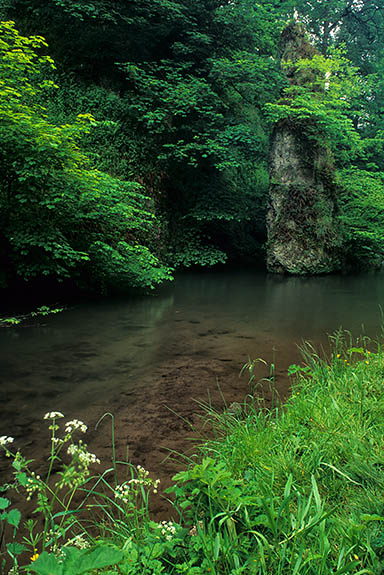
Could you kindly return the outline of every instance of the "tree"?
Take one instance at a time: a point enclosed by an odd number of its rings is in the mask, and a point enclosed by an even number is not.
[[[354,111],[352,107],[352,100],[361,90],[361,79],[358,75],[358,71],[345,56],[344,51],[333,49],[332,56],[326,57],[315,51],[310,57],[301,58],[293,62],[288,60],[283,63],[283,67],[289,72],[292,68],[296,77],[301,78],[301,82],[295,82],[284,89],[280,100],[275,103],[266,104],[266,108],[272,121],[279,122],[286,120],[305,131],[307,136],[333,151],[339,164],[350,163],[352,156],[356,156],[360,146],[360,140],[359,135],[354,125]]]
[[[190,0],[113,2],[94,0],[72,2],[53,0],[48,4],[39,0],[8,0],[10,13],[23,28],[33,32],[42,31],[50,41],[61,73],[72,73],[71,97],[59,103],[64,118],[76,90],[79,112],[92,112],[105,128],[104,138],[98,128],[87,138],[92,150],[98,147],[97,140],[112,136],[118,148],[117,154],[108,148],[114,158],[126,158],[125,165],[119,161],[120,176],[127,178],[133,173],[140,179],[154,199],[158,213],[162,215],[164,239],[171,247],[171,257],[181,263],[213,263],[224,259],[227,252],[251,252],[263,242],[266,188],[268,132],[262,105],[277,96],[281,81],[276,54],[279,30],[274,17],[262,4],[244,0],[229,1],[203,0],[197,3]],[[114,104],[105,106],[107,92],[114,95]],[[103,169],[109,169],[103,160],[100,154]],[[99,102],[95,104],[97,83]],[[241,234],[245,241],[237,241]]]
[[[91,168],[88,158],[79,150],[78,141],[94,122],[91,115],[80,115],[73,124],[56,125],[48,120],[42,101],[47,90],[55,89],[53,82],[47,79],[47,70],[54,67],[52,58],[40,54],[46,46],[44,39],[38,36],[26,37],[20,35],[12,22],[2,22],[0,48],[0,156],[2,179],[0,185],[0,255],[5,273],[2,279],[3,286],[14,274],[26,280],[45,276],[60,280],[71,277],[79,284],[104,290],[112,287],[150,287],[169,277],[169,273],[141,241],[153,225],[154,216],[149,211],[150,206],[136,183],[120,181]]]
[[[367,53],[367,44],[371,43],[377,39],[380,40],[384,14],[384,7],[380,0],[283,0],[276,3],[278,12],[288,17],[297,19],[305,25],[323,55],[325,55],[331,46],[345,42],[348,47],[348,55],[355,62],[364,60]],[[357,57],[353,59],[353,54]],[[365,43],[365,49],[362,48]]]

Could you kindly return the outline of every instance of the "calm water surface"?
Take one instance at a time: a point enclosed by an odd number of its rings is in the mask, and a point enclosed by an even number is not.
[[[277,385],[286,393],[286,368],[298,359],[297,345],[307,339],[319,344],[325,341],[325,335],[342,326],[358,335],[363,331],[374,337],[380,333],[380,306],[384,306],[384,274],[306,278],[287,278],[246,271],[232,271],[180,274],[173,283],[163,287],[154,296],[131,299],[113,299],[76,305],[62,313],[42,320],[44,325],[0,330],[0,357],[1,407],[0,434],[12,435],[33,451],[45,430],[41,417],[48,410],[60,410],[70,417],[80,417],[93,424],[106,411],[116,414],[117,440],[122,449],[128,446],[133,460],[152,466],[159,466],[168,447],[182,449],[189,430],[185,421],[177,417],[174,412],[192,420],[197,409],[195,400],[204,401],[208,398],[219,408],[224,402],[241,401],[248,390],[246,378],[239,379],[239,370],[248,358],[262,357],[277,364]],[[104,424],[101,440],[91,433],[90,440],[100,449],[109,449],[108,429]]]

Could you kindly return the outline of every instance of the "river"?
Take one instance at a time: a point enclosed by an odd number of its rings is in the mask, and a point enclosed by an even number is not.
[[[167,457],[171,450],[187,454],[191,448],[192,426],[199,426],[200,402],[209,402],[219,410],[235,401],[241,402],[250,389],[246,374],[239,378],[240,367],[250,358],[260,358],[275,365],[275,384],[283,398],[290,390],[286,375],[289,364],[300,361],[297,345],[308,339],[318,345],[326,345],[326,335],[342,326],[357,335],[364,332],[374,337],[380,335],[381,323],[380,305],[384,305],[384,273],[353,276],[328,276],[313,278],[281,277],[242,269],[179,274],[174,282],[160,288],[154,295],[131,298],[114,298],[73,305],[60,314],[41,319],[38,325],[0,329],[0,358],[1,404],[0,435],[12,435],[28,456],[39,460],[42,448],[48,445],[46,425],[42,418],[47,411],[60,410],[69,418],[80,418],[90,425],[88,440],[90,447],[107,466],[111,456],[110,421],[104,420],[98,430],[94,429],[96,421],[107,411],[115,415],[117,456],[124,457],[127,450],[130,461],[143,465],[166,484],[178,465]],[[260,363],[257,377],[269,376],[269,368]],[[5,478],[6,461],[2,457],[0,470]],[[266,398],[270,400],[270,389],[265,385]]]

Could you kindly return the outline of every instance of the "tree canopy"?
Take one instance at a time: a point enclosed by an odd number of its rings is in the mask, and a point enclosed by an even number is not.
[[[382,181],[383,145],[384,8],[375,0],[259,0],[198,0],[116,0],[0,0],[0,12],[5,22],[1,29],[2,128],[1,255],[5,276],[74,278],[77,283],[105,289],[113,285],[151,286],[169,276],[169,267],[215,264],[229,259],[263,259],[268,181],[268,146],[273,123],[284,118],[309,118],[313,136],[332,148],[336,167],[340,172],[340,215],[345,231],[345,250],[352,265],[357,217],[363,217],[354,192],[348,195],[346,174],[367,173],[378,185],[375,194],[364,194],[364,202],[377,204]],[[296,63],[304,74],[310,71],[315,80],[303,86],[289,86],[279,54],[280,33],[293,17],[304,25],[319,54]],[[383,227],[380,213],[376,212],[375,230],[365,253],[379,260],[383,242],[372,241]]]
[[[61,279],[72,277],[90,287],[94,282],[102,289],[115,285],[136,286],[151,286],[168,277],[168,272],[146,246],[138,240],[153,226],[154,215],[150,211],[150,203],[143,195],[137,183],[118,180],[91,167],[89,160],[80,150],[78,143],[94,122],[92,115],[80,114],[74,123],[55,125],[48,119],[43,102],[45,91],[59,88],[46,77],[54,65],[51,57],[38,54],[47,46],[44,40],[37,36],[25,37],[20,35],[12,22],[3,22],[1,26],[0,61],[0,157],[2,177],[0,188],[0,253],[3,264],[3,282],[14,273],[26,279],[45,276]]]

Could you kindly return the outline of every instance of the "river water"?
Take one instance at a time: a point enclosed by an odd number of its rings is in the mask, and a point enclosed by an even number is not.
[[[307,339],[318,345],[325,344],[327,335],[341,326],[358,335],[363,331],[374,338],[380,334],[381,319],[380,306],[384,304],[384,273],[354,276],[328,276],[313,278],[282,277],[244,270],[180,274],[174,282],[159,289],[155,295],[126,299],[116,298],[74,305],[60,314],[45,318],[38,325],[0,329],[0,358],[1,406],[0,435],[12,435],[29,455],[39,461],[42,448],[48,445],[46,425],[42,418],[47,411],[60,410],[69,418],[79,417],[90,425],[88,440],[90,448],[108,465],[111,455],[110,423],[105,419],[96,432],[95,423],[107,411],[115,416],[117,456],[123,457],[127,451],[131,462],[143,465],[166,483],[178,465],[167,457],[169,450],[185,453],[191,448],[188,438],[196,436],[190,425],[199,426],[200,402],[209,402],[218,409],[234,401],[241,401],[249,391],[247,376],[238,377],[241,367],[250,358],[261,358],[276,365],[276,385],[283,398],[288,392],[287,367],[301,359],[296,346]],[[257,374],[260,378],[269,374],[269,368],[260,363]],[[2,457],[0,471],[5,478],[5,463]]]

